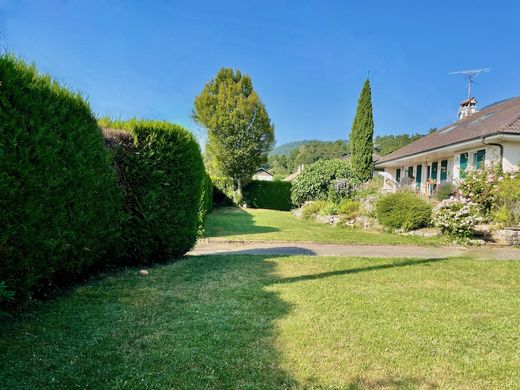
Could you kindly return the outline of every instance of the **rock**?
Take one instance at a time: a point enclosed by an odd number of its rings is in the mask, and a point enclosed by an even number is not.
[[[149,275],[149,271],[148,271],[144,269],[143,269],[139,271],[139,275],[143,276],[147,276]]]

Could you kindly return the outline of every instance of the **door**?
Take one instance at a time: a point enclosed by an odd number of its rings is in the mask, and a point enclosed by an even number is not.
[[[460,178],[464,178],[466,176],[466,172],[468,159],[468,153],[464,153],[460,154],[460,164],[459,166],[460,172],[459,174]]]
[[[440,182],[443,183],[447,181],[448,162],[448,160],[442,160],[441,163]]]
[[[399,184],[400,181],[401,175],[401,169],[399,168],[397,169],[396,170],[396,180]]]
[[[437,180],[438,166],[438,162],[433,162],[431,166],[431,174],[430,178],[433,180]]]

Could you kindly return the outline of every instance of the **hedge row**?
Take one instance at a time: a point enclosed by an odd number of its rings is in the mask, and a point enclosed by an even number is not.
[[[256,208],[272,209],[277,210],[287,211],[291,209],[293,205],[291,201],[291,183],[282,181],[253,181],[245,187],[243,192],[245,204],[249,207]]]
[[[205,213],[200,212],[205,203],[203,198],[205,174],[199,146],[192,134],[180,126],[165,122],[132,120],[125,124],[119,125],[128,131],[105,129],[104,134],[108,144],[111,148],[121,187],[124,194],[124,209],[126,218],[123,224],[124,258],[126,263],[149,263],[183,255],[194,246],[200,226],[199,217],[203,217]]]
[[[21,303],[33,295],[40,295],[56,284],[64,284],[97,268],[120,262],[150,262],[184,254],[193,245],[200,225],[199,220],[204,170],[199,147],[192,135],[178,126],[156,122],[143,122],[133,126],[129,133],[117,132],[105,141],[113,150],[113,162],[104,144],[103,137],[88,104],[78,95],[60,86],[49,77],[40,75],[35,68],[9,55],[2,55],[0,61],[0,281],[5,283],[7,290],[14,290],[16,301]]]

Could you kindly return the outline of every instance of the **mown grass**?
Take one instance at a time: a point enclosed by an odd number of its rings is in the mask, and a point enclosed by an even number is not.
[[[440,260],[356,259],[325,257],[201,256],[150,269],[150,277],[139,277],[135,268],[76,288],[67,296],[42,304],[31,312],[0,326],[0,382],[5,389],[30,388],[202,389],[215,388],[265,389],[286,388],[322,388],[345,389],[374,388],[446,388],[467,389],[514,388],[520,381],[520,309],[520,262],[459,259]]]
[[[442,238],[427,238],[415,236],[404,236],[395,234],[355,229],[339,226],[333,226],[310,221],[303,221],[298,219],[290,212],[261,209],[220,208],[213,211],[207,218],[205,236],[215,239],[254,241],[291,241],[348,244],[359,244],[422,245],[440,245],[447,242]]]

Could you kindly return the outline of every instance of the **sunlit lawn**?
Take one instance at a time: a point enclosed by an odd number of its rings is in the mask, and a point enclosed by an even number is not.
[[[77,388],[162,389],[229,389],[327,388],[340,389],[375,388],[409,388],[498,389],[513,388],[520,383],[520,262],[459,259],[440,260],[387,260],[307,257],[229,256],[190,257],[179,262],[152,268],[148,277],[137,276],[137,269],[125,271],[77,288],[64,297],[43,304],[16,320],[0,325],[0,387],[7,389],[73,389]]]
[[[272,210],[256,209],[222,208],[214,211],[207,217],[206,230],[206,236],[215,239],[264,241],[304,241],[325,243],[352,244],[395,244],[438,245],[446,241],[439,238],[426,238],[414,236],[408,236],[349,228],[299,220],[292,213]]]

